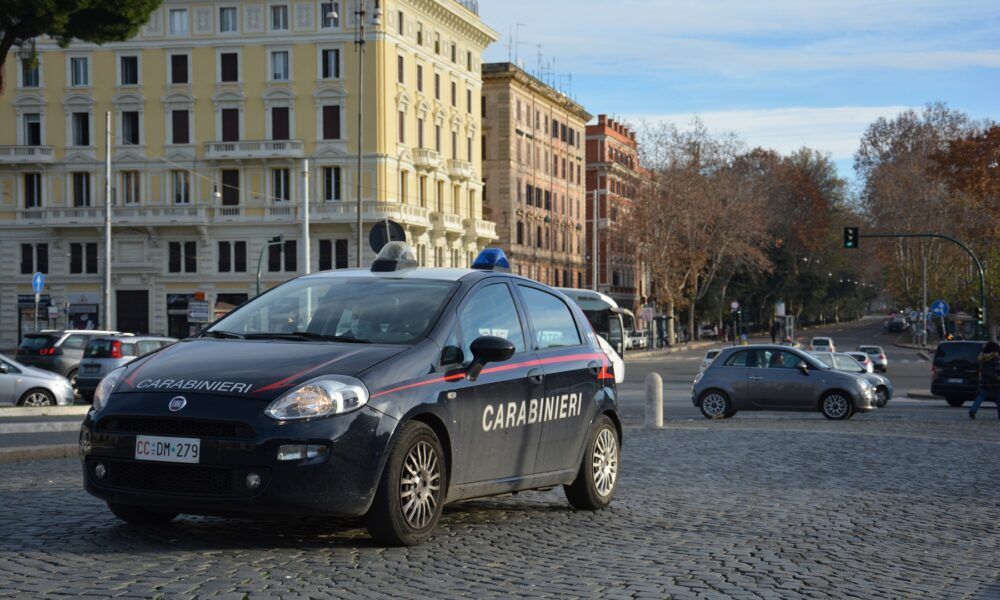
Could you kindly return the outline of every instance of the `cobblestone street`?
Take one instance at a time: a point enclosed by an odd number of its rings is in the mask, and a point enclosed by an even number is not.
[[[185,517],[168,526],[144,530],[119,523],[100,502],[82,492],[78,463],[71,459],[0,466],[0,493],[7,515],[0,525],[0,597],[27,597],[87,594],[97,597],[454,597],[565,596],[648,598],[705,596],[730,597],[871,597],[998,598],[1000,594],[996,558],[1000,553],[1000,507],[998,503],[1000,428],[992,418],[969,423],[952,418],[912,422],[886,418],[830,423],[815,415],[769,417],[764,415],[721,422],[674,420],[666,431],[626,430],[623,472],[617,498],[610,510],[595,514],[570,511],[560,489],[458,504],[447,509],[436,537],[424,546],[406,549],[374,547],[358,522],[302,522],[268,523]]]

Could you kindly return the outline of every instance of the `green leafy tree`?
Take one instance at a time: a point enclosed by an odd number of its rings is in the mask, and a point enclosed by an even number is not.
[[[5,64],[11,50],[15,47],[20,48],[34,60],[34,41],[38,36],[49,35],[65,48],[73,39],[100,44],[128,39],[135,35],[154,10],[160,6],[163,0],[0,0],[0,95],[5,91]]]

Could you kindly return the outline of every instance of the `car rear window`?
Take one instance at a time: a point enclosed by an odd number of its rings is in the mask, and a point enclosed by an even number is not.
[[[725,362],[725,366],[738,367],[747,367],[750,355],[749,351],[744,350],[735,353]]]
[[[107,339],[97,339],[90,342],[85,351],[85,357],[90,358],[108,358],[112,357],[112,352],[115,341]],[[124,343],[120,342],[121,357],[132,357],[136,356],[136,348],[134,343]]]
[[[58,338],[56,336],[32,334],[24,337],[20,345],[20,349],[25,350],[39,350],[44,348],[48,348],[54,345]]]
[[[977,365],[977,359],[982,350],[984,344],[965,342],[963,343],[943,343],[938,346],[934,358],[934,366],[970,364]]]
[[[883,350],[879,347],[869,346],[859,346],[859,351],[870,355],[873,354],[881,354]]]

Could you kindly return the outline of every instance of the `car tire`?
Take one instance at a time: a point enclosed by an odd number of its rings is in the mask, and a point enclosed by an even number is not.
[[[736,412],[728,395],[720,390],[708,390],[700,396],[698,406],[703,416],[708,419],[722,419],[729,418],[737,413]]]
[[[366,526],[373,539],[382,544],[392,546],[411,546],[421,544],[430,538],[441,515],[447,491],[447,472],[444,452],[438,437],[430,427],[420,421],[409,421],[403,425],[395,441],[380,481],[373,504],[366,516]],[[403,477],[408,470],[414,477]]]
[[[951,397],[947,397],[946,400],[949,406],[958,408],[963,406],[967,400],[961,398]]]
[[[616,489],[620,467],[620,441],[615,423],[606,415],[600,415],[588,436],[583,459],[576,477],[571,484],[563,486],[567,500],[575,509],[592,511],[606,508],[612,500]]]
[[[78,373],[78,369],[72,369],[66,376],[75,392],[76,389],[76,380]]]
[[[820,411],[825,418],[832,420],[846,420],[853,416],[854,410],[853,402],[850,396],[844,392],[836,391],[832,391],[823,396],[820,402]]]
[[[168,523],[177,517],[178,513],[167,511],[152,510],[137,506],[108,502],[108,506],[112,513],[118,518],[126,522],[134,525],[147,526],[160,525]]]
[[[888,391],[884,386],[879,386],[876,390],[877,394],[876,407],[880,408],[884,408],[887,404],[889,400]]]
[[[47,407],[56,406],[57,402],[53,394],[47,390],[40,388],[36,388],[26,391],[18,401],[18,406],[37,407]]]

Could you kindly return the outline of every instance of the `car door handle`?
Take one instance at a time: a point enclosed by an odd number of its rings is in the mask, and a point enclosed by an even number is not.
[[[528,373],[528,378],[531,383],[538,385],[543,383],[544,379],[544,374],[542,370],[537,368],[535,369],[531,369]]]
[[[749,379],[751,381],[758,381],[763,380],[763,377],[759,376],[750,376]]]
[[[588,363],[588,368],[592,374],[596,375],[600,374],[601,368],[602,368],[602,364],[596,361],[592,361]]]

